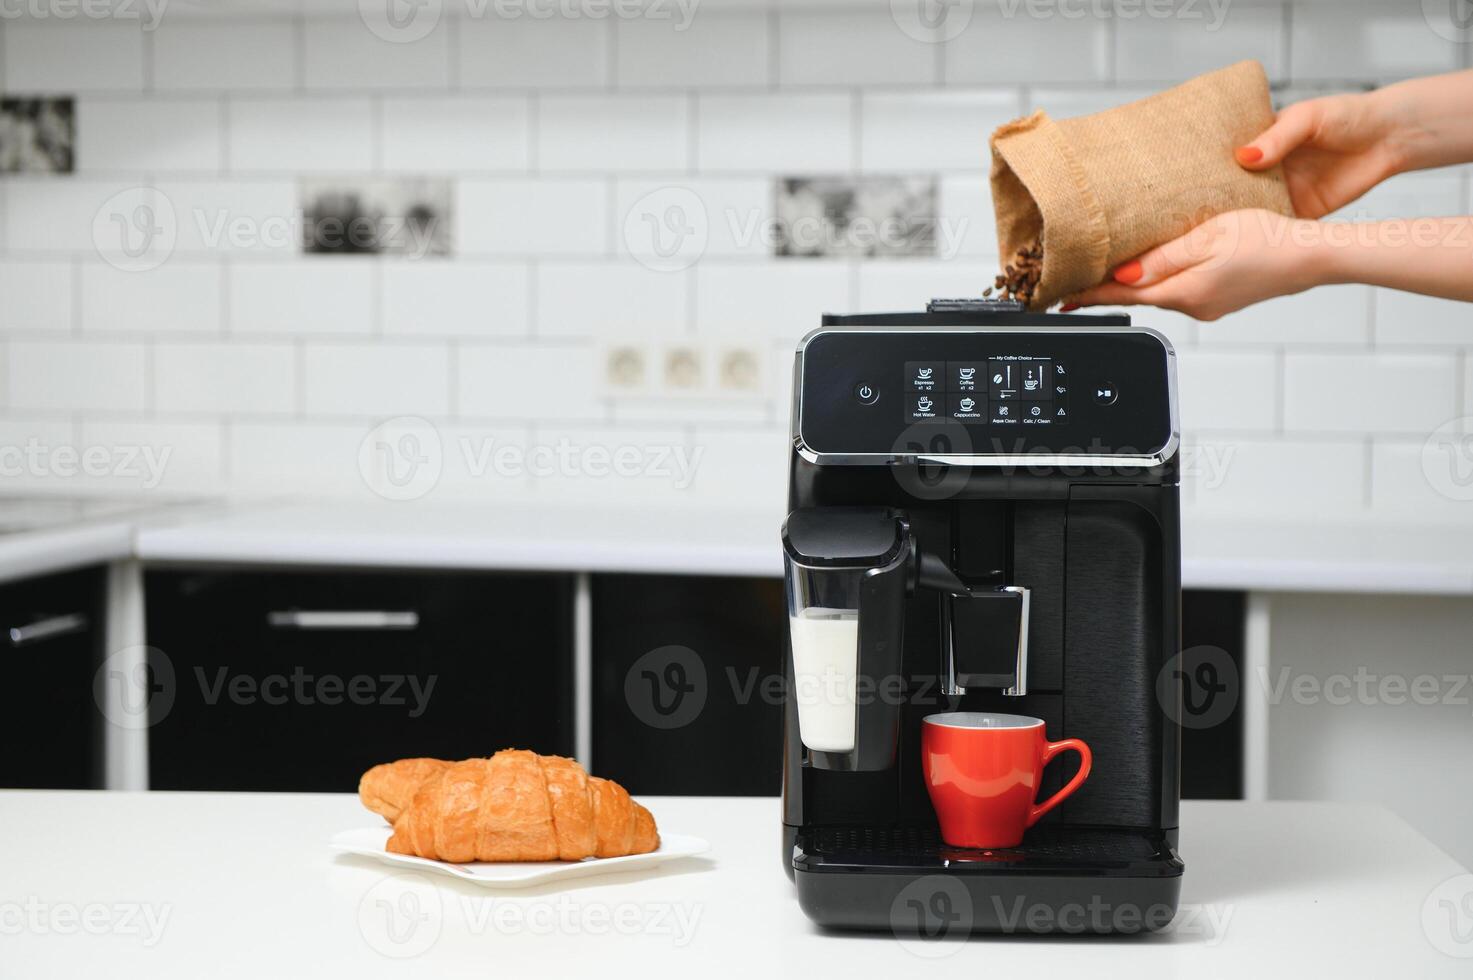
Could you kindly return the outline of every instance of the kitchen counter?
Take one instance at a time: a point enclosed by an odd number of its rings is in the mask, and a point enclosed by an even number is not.
[[[6,973],[21,976],[196,977],[351,977],[447,975],[514,977],[907,977],[932,967],[959,976],[1074,976],[1143,978],[1189,976],[1467,977],[1469,962],[1439,950],[1473,954],[1471,943],[1459,944],[1439,898],[1466,909],[1473,876],[1384,809],[1333,804],[1187,802],[1183,806],[1182,852],[1187,865],[1181,913],[1171,929],[1160,935],[1110,940],[998,938],[920,943],[884,935],[823,934],[802,915],[778,860],[777,803],[772,799],[646,798],[662,827],[708,837],[710,853],[647,871],[589,878],[558,888],[496,891],[332,852],[325,843],[334,832],[374,822],[353,796],[11,792],[0,793],[7,831],[0,841],[0,918]]]
[[[784,515],[765,511],[717,512],[536,504],[388,504],[289,502],[238,507],[207,517],[140,527],[136,541],[137,556],[148,562],[222,563],[635,572],[775,576],[782,574],[778,532]],[[1183,580],[1187,588],[1406,594],[1473,595],[1473,528],[1371,522],[1244,522],[1189,514],[1183,520]]]

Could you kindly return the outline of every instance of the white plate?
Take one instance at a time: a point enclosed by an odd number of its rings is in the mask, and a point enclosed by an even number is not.
[[[609,858],[591,858],[576,862],[479,863],[457,864],[388,852],[383,848],[393,830],[386,826],[345,830],[333,836],[329,842],[334,849],[374,858],[386,863],[420,868],[449,875],[490,887],[520,888],[556,880],[652,867],[667,861],[701,854],[709,849],[708,841],[694,836],[660,833],[660,846],[653,852]]]

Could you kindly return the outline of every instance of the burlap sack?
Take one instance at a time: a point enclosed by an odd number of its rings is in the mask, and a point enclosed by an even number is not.
[[[1089,116],[1055,121],[1041,110],[997,128],[991,139],[991,183],[999,245],[1005,263],[1020,249],[1043,242],[1043,269],[1030,308],[1042,310],[1065,296],[1101,282],[1113,267],[1190,230],[1220,212],[1257,207],[1292,216],[1291,204],[1279,169],[1254,174],[1239,167],[1232,152],[1266,130],[1274,120],[1267,80],[1259,62],[1245,61],[1197,78],[1148,98]]]

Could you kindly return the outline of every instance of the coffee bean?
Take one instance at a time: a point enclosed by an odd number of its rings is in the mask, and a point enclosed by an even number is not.
[[[1040,240],[1029,246],[1016,251],[1014,261],[1004,265],[1003,272],[995,277],[994,285],[984,292],[984,296],[990,296],[994,290],[998,290],[1002,298],[1021,301],[1026,305],[1030,303],[1041,279],[1043,263],[1043,248]]]

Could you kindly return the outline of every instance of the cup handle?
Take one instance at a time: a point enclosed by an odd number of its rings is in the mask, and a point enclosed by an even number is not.
[[[1044,815],[1066,799],[1078,789],[1089,775],[1092,765],[1092,754],[1087,744],[1077,738],[1069,738],[1054,742],[1047,742],[1043,757],[1044,768],[1056,756],[1062,752],[1070,750],[1078,752],[1081,758],[1079,769],[1069,782],[1056,793],[1042,803],[1033,805],[1030,809],[1026,826],[1031,827]]]

